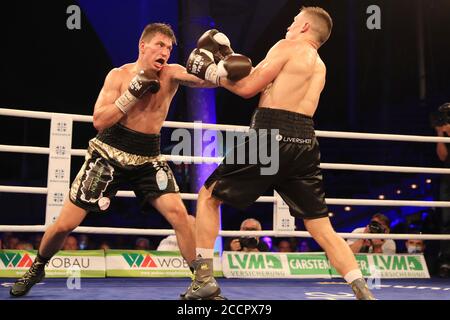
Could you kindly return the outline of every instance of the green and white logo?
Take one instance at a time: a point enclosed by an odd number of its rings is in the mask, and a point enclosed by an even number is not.
[[[150,255],[148,254],[128,253],[123,253],[122,255],[125,260],[131,268],[156,268],[157,266]]]
[[[32,261],[33,262],[28,253],[23,253],[15,251],[8,252],[4,251],[5,252],[0,252],[0,261],[2,261],[4,267],[7,268],[28,268],[32,265]]]
[[[282,269],[282,264],[279,256],[271,254],[258,254],[248,253],[246,254],[229,254],[225,257],[227,257],[228,263],[230,269],[247,269],[251,270],[266,269]]]
[[[314,275],[318,274],[329,275],[330,270],[330,266],[328,260],[325,255],[313,255],[307,254],[303,255],[295,254],[287,254],[288,263],[289,267],[290,274],[295,275]]]
[[[74,251],[59,251],[48,263],[46,267],[46,277],[50,278],[55,277],[64,278],[71,277],[75,269],[80,277],[105,277],[106,271],[104,250],[76,250]],[[37,251],[33,250],[28,251],[24,250],[0,250],[0,277],[18,277],[23,275],[32,264],[36,256]]]

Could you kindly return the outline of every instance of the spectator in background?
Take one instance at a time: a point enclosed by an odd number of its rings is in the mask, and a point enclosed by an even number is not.
[[[102,241],[99,246],[100,251],[101,250],[106,250],[104,251],[111,249],[111,247],[108,241]]]
[[[301,252],[310,252],[312,251],[307,240],[305,239],[303,240],[302,240],[298,246],[298,251]]]
[[[16,249],[16,248],[20,241],[20,239],[12,233],[7,233],[5,234],[4,247],[6,249]]]
[[[15,248],[17,250],[33,250],[33,246],[30,242],[24,241],[19,241]]]
[[[137,239],[135,245],[135,250],[151,250],[150,241],[146,238],[141,237]]]
[[[372,253],[395,254],[396,252],[396,246],[395,242],[391,239],[348,239],[347,242],[354,253]],[[375,234],[384,233],[390,233],[390,221],[388,217],[380,213],[376,213],[372,218],[369,224],[365,227],[358,228],[352,231],[352,233],[371,233]]]
[[[295,250],[295,248],[293,248],[292,243],[287,239],[280,239],[277,246],[278,252],[294,252]]]
[[[405,242],[405,246],[407,253],[412,254],[424,254],[426,246],[425,245],[424,241],[419,239],[410,239],[406,241]]]
[[[85,234],[81,234],[78,239],[79,239],[79,245],[78,245],[80,250],[87,250],[91,249],[89,237]]]
[[[405,241],[405,246],[407,255],[408,254],[422,254],[424,257],[427,267],[429,271],[430,275],[434,275],[436,270],[436,262],[435,255],[430,253],[427,249],[426,245],[424,241],[420,239],[410,239]],[[408,233],[415,234],[420,234],[420,232],[416,231],[411,231]]]
[[[79,249],[78,245],[78,241],[76,237],[72,236],[68,236],[65,240],[64,244],[63,245],[63,250],[77,250]]]
[[[268,252],[269,248],[264,241],[260,241],[260,237],[246,236],[242,236],[244,237],[236,238],[232,239],[226,249],[230,251],[258,252]],[[259,221],[250,217],[242,222],[240,227],[240,231],[261,231],[262,227]]]

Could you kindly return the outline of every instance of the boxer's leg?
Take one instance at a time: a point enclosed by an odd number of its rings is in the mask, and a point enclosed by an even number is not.
[[[357,299],[370,300],[374,299],[363,277],[355,259],[354,255],[349,246],[341,237],[337,235],[332,226],[328,217],[313,219],[305,219],[304,222],[307,230],[324,250],[331,263],[350,285],[355,293]]]
[[[152,205],[162,214],[171,225],[176,233],[178,245],[183,258],[187,261],[190,267],[195,258],[195,242],[194,231],[188,219],[188,214],[179,193],[167,193],[151,201]]]
[[[187,300],[223,299],[220,295],[221,290],[213,276],[213,264],[214,244],[220,228],[219,215],[219,209],[221,202],[212,196],[213,184],[209,189],[201,188],[197,202],[196,229],[196,236],[197,244],[196,248],[197,258],[193,264],[195,270],[194,274],[195,276],[191,285],[182,297]]]
[[[10,290],[10,295],[14,297],[18,297],[26,295],[33,286],[45,277],[45,265],[51,258],[55,254],[60,250],[68,234],[82,222],[86,215],[86,211],[85,210],[74,205],[71,201],[67,200],[65,203],[59,216],[55,223],[49,226],[44,235],[36,258],[29,270],[20,278],[13,285]]]
[[[68,234],[74,230],[75,228],[79,226],[86,216],[86,211],[72,203],[71,201],[67,200],[62,209],[60,214],[55,223],[48,227],[43,237],[38,253],[41,257],[50,258],[61,249]]]

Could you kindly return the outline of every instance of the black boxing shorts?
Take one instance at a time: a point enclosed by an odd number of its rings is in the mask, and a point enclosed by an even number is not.
[[[148,201],[167,193],[178,193],[179,189],[172,172],[166,161],[160,154],[160,134],[145,134],[134,131],[119,124],[115,125],[101,132],[94,138],[90,140],[84,164],[72,184],[70,191],[70,200],[77,206],[91,212],[101,212],[108,209],[112,197],[124,186],[131,187],[138,199],[142,207],[148,204]]]
[[[239,163],[235,157],[228,157],[229,153],[222,162],[205,182],[205,187],[208,188],[215,182],[212,193],[214,197],[236,208],[243,210],[251,204],[269,189],[274,188],[280,195],[289,207],[291,215],[298,218],[311,219],[328,217],[328,209],[326,205],[322,174],[320,167],[320,156],[319,145],[314,132],[314,124],[312,118],[302,114],[278,109],[262,108],[257,108],[253,114],[250,129],[254,129],[256,135],[247,137],[243,143],[234,147],[232,152],[235,156],[239,150],[247,150],[244,163]],[[255,151],[258,155],[261,147],[265,147],[272,152],[278,152],[278,170],[273,174],[262,174],[261,169],[268,165],[260,161],[254,162]],[[271,150],[274,140],[279,142],[275,150]],[[261,139],[263,135],[267,135],[266,139]],[[255,143],[255,139],[259,140]]]

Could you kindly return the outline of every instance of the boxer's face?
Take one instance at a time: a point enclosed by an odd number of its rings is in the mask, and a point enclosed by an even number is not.
[[[287,32],[285,38],[289,40],[295,40],[300,34],[304,32],[309,28],[309,24],[306,20],[305,14],[301,12],[294,19],[293,23],[288,27]]]
[[[160,33],[156,33],[151,39],[145,42],[141,40],[140,47],[140,52],[142,60],[146,67],[158,71],[160,71],[167,62],[170,57],[171,52],[172,48],[172,40],[168,37]]]

